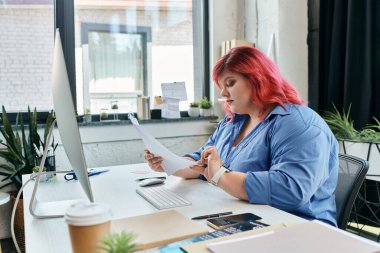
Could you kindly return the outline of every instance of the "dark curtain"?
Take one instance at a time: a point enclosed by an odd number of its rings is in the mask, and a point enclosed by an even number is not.
[[[380,120],[380,0],[321,0],[319,6],[320,10],[319,15],[319,46],[318,50],[319,62],[317,70],[319,74],[317,80],[318,88],[312,87],[314,92],[309,94],[312,101],[316,101],[313,106],[321,113],[327,110],[332,110],[332,102],[341,112],[344,108],[346,111],[351,103],[351,116],[354,121],[355,128],[360,129],[370,123],[374,123],[372,119],[373,115]],[[312,79],[308,84],[312,84]]]

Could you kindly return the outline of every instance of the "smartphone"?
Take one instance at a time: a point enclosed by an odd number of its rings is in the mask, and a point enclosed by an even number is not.
[[[216,218],[207,219],[207,225],[215,229],[221,229],[225,228],[242,223],[255,221],[260,219],[262,218],[252,213],[242,213],[244,214],[229,215]]]

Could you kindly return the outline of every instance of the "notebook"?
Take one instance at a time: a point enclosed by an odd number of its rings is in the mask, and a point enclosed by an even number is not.
[[[150,214],[138,216],[115,220],[111,221],[111,229],[112,233],[119,233],[122,231],[131,232],[136,235],[136,243],[139,250],[161,246],[172,242],[182,240],[190,237],[194,237],[208,232],[207,228],[193,221],[174,210],[167,210]]]

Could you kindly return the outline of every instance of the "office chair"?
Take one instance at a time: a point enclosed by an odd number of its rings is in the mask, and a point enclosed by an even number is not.
[[[360,158],[348,155],[343,154],[339,154],[339,170],[337,187],[335,192],[336,206],[336,214],[337,224],[339,228],[345,230],[348,222],[353,205],[358,193],[361,186],[364,180],[369,167],[369,162]]]

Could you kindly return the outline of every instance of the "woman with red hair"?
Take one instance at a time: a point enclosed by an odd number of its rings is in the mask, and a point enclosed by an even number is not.
[[[338,176],[338,145],[334,136],[322,118],[312,110],[304,105],[295,88],[282,77],[276,65],[262,53],[253,47],[238,47],[233,49],[216,63],[213,69],[213,79],[220,91],[223,99],[226,115],[206,144],[197,151],[186,156],[200,164],[207,164],[207,167],[195,166],[178,171],[175,175],[186,178],[197,178],[201,175],[211,183],[221,188],[231,195],[254,204],[267,204],[308,219],[317,219],[336,226],[335,190]],[[163,171],[161,158],[145,150],[145,158],[154,171]]]

